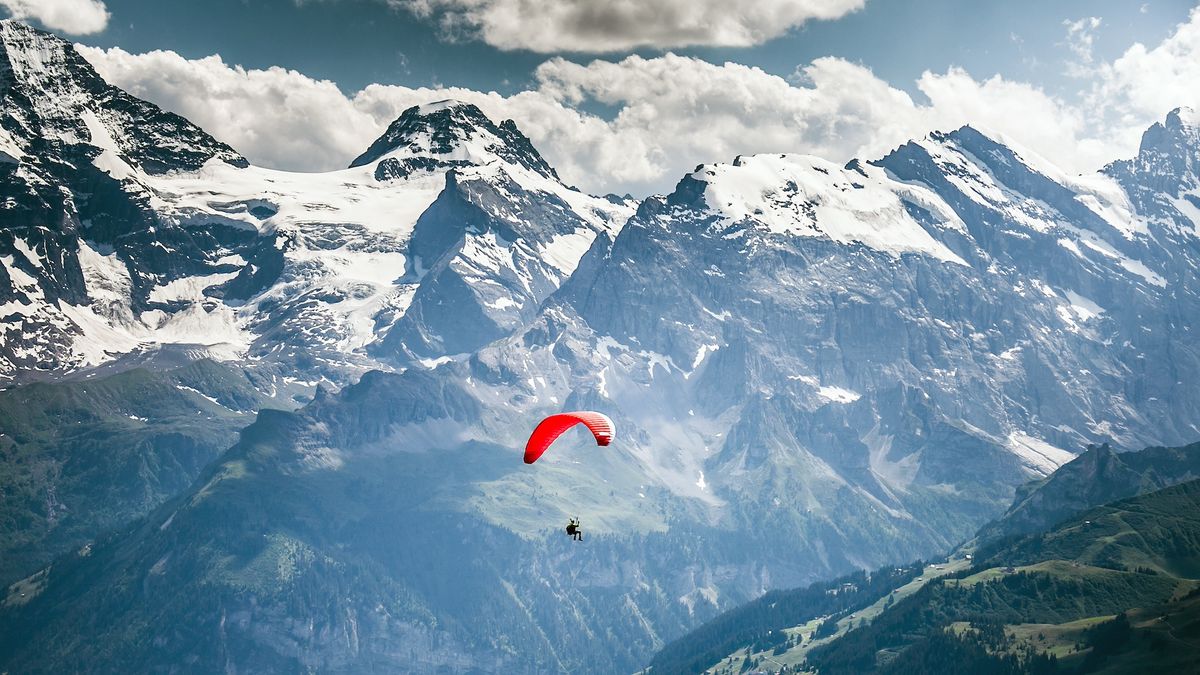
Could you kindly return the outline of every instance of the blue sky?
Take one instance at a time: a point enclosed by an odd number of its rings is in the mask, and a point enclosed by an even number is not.
[[[524,50],[500,50],[477,39],[446,40],[435,21],[375,0],[207,0],[203,2],[167,2],[139,0],[105,0],[112,18],[103,33],[73,37],[77,42],[104,47],[118,46],[134,53],[166,48],[192,58],[221,54],[227,62],[254,68],[285,66],[316,78],[331,79],[349,93],[374,82],[412,86],[449,85],[511,93],[530,85],[532,72],[548,55]],[[1011,0],[1006,2],[957,0],[869,0],[864,8],[834,20],[814,20],[762,45],[740,48],[686,47],[669,50],[715,63],[735,61],[784,76],[818,56],[838,56],[868,65],[879,77],[915,94],[913,83],[924,70],[942,71],[955,64],[980,77],[995,74],[1042,84],[1047,89],[1069,94],[1063,62],[1072,56],[1065,43],[1064,22],[1100,15],[1108,29],[1097,31],[1095,49],[1098,58],[1112,58],[1135,42],[1158,43],[1186,16],[1195,3],[1188,0]],[[573,60],[610,59],[631,53],[653,56],[663,50],[643,48],[613,52],[558,52]]]
[[[188,117],[262,166],[309,172],[343,167],[407,106],[447,96],[475,102],[493,117],[514,119],[566,178],[590,190],[644,193],[669,189],[685,171],[701,162],[728,161],[735,153],[805,152],[842,162],[858,155],[872,158],[930,130],[971,124],[1026,147],[1072,172],[1088,171],[1134,152],[1141,132],[1175,106],[1200,104],[1200,14],[1195,0],[975,0],[760,0],[749,4],[720,0],[661,0],[638,4],[615,0],[210,0],[202,3],[135,0],[0,0],[0,10],[71,38],[107,80]]]

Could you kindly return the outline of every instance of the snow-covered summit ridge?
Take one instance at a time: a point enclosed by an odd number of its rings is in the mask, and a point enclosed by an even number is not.
[[[961,216],[976,211],[991,213],[987,222],[1005,222],[1001,232],[1010,237],[1063,236],[1079,245],[1084,238],[1106,249],[1146,236],[1146,220],[1139,215],[1120,184],[1105,172],[1077,175],[1071,174],[1004,135],[980,130],[970,125],[948,132],[933,132],[921,139],[908,142],[872,164],[884,168],[890,175],[906,183],[924,183]],[[992,239],[991,228],[977,228],[969,233],[976,246],[990,248]]]
[[[416,171],[487,165],[498,161],[523,167],[548,178],[559,180],[556,172],[540,155],[526,136],[508,119],[497,125],[475,105],[454,100],[445,100],[407,108],[373,144],[349,166],[354,167],[377,163],[376,176],[381,181],[407,176]]]
[[[1120,272],[1162,288],[1166,279],[1151,231],[1156,209],[1138,207],[1120,178],[1110,170],[1075,176],[1002,135],[967,125],[948,132],[935,131],[905,143],[878,161],[854,160],[842,167],[817,157],[791,154],[740,156],[731,163],[703,165],[685,176],[665,202],[693,213],[685,219],[701,222],[725,239],[747,236],[824,239],[847,245],[857,245],[897,257],[906,254],[927,255],[939,260],[988,268],[998,259],[1027,258],[1043,244],[1062,249],[1102,267],[1115,262]],[[1175,186],[1194,185],[1192,165],[1196,144],[1188,138],[1187,111],[1170,114],[1166,124],[1158,125],[1169,137],[1160,150],[1142,152],[1132,168],[1141,181],[1159,174],[1174,177]],[[1150,190],[1180,194],[1181,190],[1154,179]],[[1190,200],[1177,203],[1177,209],[1190,213]]]
[[[427,103],[416,106],[419,115],[426,116],[444,110],[446,110],[465,105],[465,103],[456,99],[444,99]]]
[[[327,173],[296,173],[210,162],[197,171],[135,177],[153,196],[158,214],[178,224],[222,222],[257,231],[278,272],[232,306],[233,322],[250,356],[278,355],[281,343],[298,354],[321,354],[321,372],[336,379],[338,369],[386,368],[398,350],[377,347],[396,327],[425,336],[439,332],[429,325],[442,306],[461,311],[467,302],[479,305],[478,315],[492,322],[517,322],[532,311],[572,270],[600,231],[613,236],[633,208],[567,188],[529,145],[527,153],[517,153],[524,135],[492,122],[476,108],[448,101],[408,110],[378,144],[400,143],[374,160]],[[448,265],[469,268],[453,304],[444,297],[440,271]],[[262,276],[263,264],[246,256],[248,276]],[[440,358],[445,340],[431,340],[434,346],[421,354]],[[465,231],[463,222],[435,215],[449,209],[473,225]],[[558,205],[541,218],[529,205]],[[423,310],[405,318],[413,301]],[[512,278],[521,282],[507,287],[499,281]],[[452,251],[465,249],[458,264]],[[223,282],[198,280],[201,286]]]
[[[907,252],[924,253],[942,260],[963,263],[961,259],[933,237],[912,217],[905,205],[905,198],[930,204],[930,210],[941,215],[940,227],[961,228],[949,206],[931,204],[937,198],[929,191],[892,181],[882,170],[858,163],[844,167],[820,158],[806,155],[762,155],[737,157],[732,163],[703,165],[687,176],[671,199],[678,202],[698,184],[702,185],[703,202],[720,217],[718,222],[725,226],[742,224],[774,234],[807,237],[825,237],[840,243],[858,243],[897,255]]]

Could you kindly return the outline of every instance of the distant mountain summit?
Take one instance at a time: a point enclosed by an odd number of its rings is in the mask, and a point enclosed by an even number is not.
[[[911,216],[905,200],[918,194],[918,190],[898,183],[873,167],[855,161],[844,168],[817,157],[794,155],[739,156],[730,164],[704,165],[685,177],[665,202],[672,207],[688,207],[698,210],[710,228],[720,228],[725,238],[754,238],[744,229],[751,228],[772,236],[822,238],[845,244],[857,244],[898,255],[908,252],[922,253],[946,261],[965,263],[928,233],[925,226],[958,227],[957,218],[949,211],[935,215],[943,217],[923,224]]]
[[[1113,177],[1122,185],[1133,205],[1158,231],[1156,235],[1186,249],[1190,248],[1200,228],[1200,114],[1189,108],[1180,108],[1170,112],[1164,122],[1157,122],[1144,133],[1137,156],[1131,159],[1114,162],[1104,169],[1104,173]],[[1182,265],[1190,264],[1185,254],[1177,258]]]
[[[351,163],[351,168],[379,162],[375,176],[381,180],[403,177],[415,171],[489,164],[496,160],[524,167],[549,179],[558,180],[558,176],[511,120],[496,125],[475,105],[453,100],[443,101],[412,107],[404,111],[368,149]]]
[[[1142,178],[1142,186],[1148,190],[1158,190],[1176,198],[1183,193],[1200,187],[1200,113],[1185,107],[1175,109],[1168,114],[1164,122],[1157,122],[1144,132],[1137,157],[1115,162],[1105,169],[1107,173],[1132,179],[1135,175]]]

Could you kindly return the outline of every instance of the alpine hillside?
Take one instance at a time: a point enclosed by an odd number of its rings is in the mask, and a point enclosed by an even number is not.
[[[1200,660],[1192,642],[1200,626],[1193,621],[1200,609],[1196,561],[1200,546],[1195,537],[1198,489],[1194,468],[1200,459],[1200,444],[1174,448],[1153,447],[1118,455],[1106,446],[1095,446],[1048,477],[1023,486],[1008,513],[984,527],[982,536],[929,563],[893,565],[795,589],[774,591],[719,616],[671,643],[652,658],[648,672],[659,674],[701,672],[723,675],[755,668],[775,673],[816,672],[958,673],[967,670],[992,673],[1145,672],[1148,667],[1183,672]],[[1022,533],[999,539],[995,535],[1018,527]]]

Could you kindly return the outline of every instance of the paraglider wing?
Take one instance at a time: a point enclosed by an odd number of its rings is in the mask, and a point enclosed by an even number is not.
[[[578,424],[583,424],[591,431],[598,445],[608,446],[615,434],[615,428],[611,419],[602,413],[587,411],[578,411],[552,415],[541,421],[530,436],[525,449],[524,462],[530,464],[536,462],[555,440],[566,431]]]

